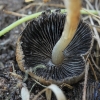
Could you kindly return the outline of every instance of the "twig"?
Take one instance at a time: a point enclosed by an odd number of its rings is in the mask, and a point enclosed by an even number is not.
[[[94,75],[96,81],[98,82],[98,77],[97,79],[96,73],[92,65],[90,60],[88,58],[89,63]]]
[[[16,78],[21,79],[22,81],[23,78],[19,75],[13,72],[9,72],[10,74]]]
[[[100,17],[88,11],[87,9],[83,8],[81,8],[89,14],[92,15],[92,16],[97,18],[100,19]]]
[[[97,31],[95,27],[93,27],[93,28],[95,35],[96,40],[98,43],[100,49],[100,38]],[[91,16],[89,16],[90,21],[92,25],[94,25],[93,18],[92,20]]]
[[[64,83],[60,86],[62,88],[66,86],[67,87],[70,89],[74,89],[73,88],[71,85]]]
[[[96,0],[95,5],[95,7],[99,15],[100,15],[100,12],[98,8],[98,0]]]
[[[36,12],[38,12],[39,9],[43,6],[44,6],[44,3],[40,5],[36,8]]]
[[[90,16],[86,16],[82,18],[83,21],[87,20],[89,17]]]
[[[6,10],[3,10],[4,13],[9,14],[20,17],[24,17],[28,15],[22,14],[21,14],[14,12]]]
[[[32,100],[37,100],[37,99],[41,94],[47,90],[47,88],[44,89],[37,94]]]
[[[16,71],[13,63],[11,62],[13,70],[13,73],[16,73]]]
[[[39,12],[34,14],[21,18],[23,19],[20,19],[17,21],[13,23],[4,29],[0,31],[0,36],[1,36],[8,32],[17,26],[23,23],[24,22],[28,21],[39,16],[42,12]]]
[[[92,61],[94,65],[97,69],[100,73],[100,69],[95,62],[91,54],[90,56]]]
[[[98,33],[95,27],[93,27],[94,33],[95,36],[94,36],[97,42],[98,42],[97,49],[97,54],[99,54],[100,42],[100,38]],[[90,21],[92,25],[94,25],[93,18],[92,20],[91,16],[89,16]],[[99,60],[100,59],[96,58],[97,66],[99,64]],[[87,4],[87,9],[89,9],[88,5]]]
[[[32,90],[36,84],[37,83],[34,83],[31,88],[30,90],[30,94]]]
[[[88,10],[90,9],[86,10],[87,9],[83,10],[85,8],[82,8],[81,13],[82,14],[91,14],[89,15],[93,14],[93,16],[95,15],[99,15],[98,14],[96,10]],[[100,17],[99,16],[99,18],[100,18]]]
[[[88,1],[90,0],[85,0],[86,2],[93,11],[94,9],[90,2]]]
[[[100,19],[99,19],[95,17],[92,18],[97,21],[100,26]]]
[[[61,8],[65,8],[65,6],[60,4],[52,4],[40,3],[32,3],[28,5],[17,11],[18,12],[20,12],[29,8],[33,6],[39,5],[48,6]],[[93,14],[98,15],[98,14],[96,10],[84,10],[86,11],[82,10],[81,9],[81,13],[84,14],[91,14],[89,15]],[[63,9],[62,10],[66,10],[64,9]],[[62,11],[62,12],[63,12],[64,11]]]
[[[98,8],[98,0],[96,0],[95,5],[95,7],[97,11],[99,16],[100,16],[100,12]],[[96,48],[97,46],[96,50],[97,48],[97,55],[99,55],[99,46],[97,44]],[[99,64],[99,59],[100,58],[96,57],[96,62],[98,66]],[[100,20],[99,20],[96,18],[94,18],[98,23],[100,26]]]
[[[95,38],[98,43],[97,48],[97,54],[99,54],[100,43],[100,39],[97,31],[95,27],[93,29],[95,33]],[[97,57],[96,60],[97,65],[95,63],[92,57],[92,61],[93,61],[96,68],[100,71],[99,66],[98,68],[97,64],[98,66],[99,60]],[[94,16],[93,18],[99,23],[100,26],[100,22],[97,17]],[[97,4],[97,0],[96,1],[95,6],[98,13],[99,14],[100,14],[98,10]],[[92,24],[93,26],[94,24],[94,23],[91,17],[89,15],[90,20]],[[94,11],[94,8],[90,6],[92,10],[93,9]],[[99,48],[98,46],[99,44]],[[91,5],[91,4],[90,3],[90,5]]]
[[[26,69],[25,74],[23,81],[24,83],[28,78],[28,76],[29,70],[27,70]]]
[[[85,67],[85,77],[83,90],[83,95],[82,100],[86,100],[86,90],[87,84],[88,72],[89,68],[89,64],[88,61]]]
[[[93,27],[91,28],[95,27],[98,32],[100,32],[100,26],[94,25],[92,25],[88,23],[90,27]]]
[[[37,5],[37,6],[41,5],[46,6],[57,7],[61,8],[65,8],[65,6],[60,4],[52,4],[40,3],[32,3],[28,5],[19,10],[18,12],[20,12],[29,8]]]
[[[100,51],[98,44],[96,44],[96,52],[97,50],[96,54],[99,55],[99,49]],[[99,59],[100,58],[96,57],[96,64],[99,65]]]
[[[89,0],[85,0],[90,8],[93,10],[94,10],[94,8],[90,2]],[[98,16],[96,16],[92,14],[94,16],[100,19],[100,17]],[[98,14],[98,9],[96,9],[97,11]],[[90,11],[89,13],[91,14]],[[96,6],[96,8],[97,8],[97,7]],[[85,10],[86,10],[86,9],[85,8]]]
[[[5,34],[11,30],[24,22],[28,21],[35,18],[39,16],[42,12],[39,12],[31,15],[29,15],[18,20],[7,27],[0,31],[0,37]],[[97,11],[93,10],[87,10],[92,13],[97,14]],[[62,14],[63,13],[66,13],[68,11],[64,9],[61,9]],[[84,14],[89,14],[85,11],[81,10],[81,13]],[[53,10],[52,9],[52,11],[53,11]]]
[[[45,88],[48,86],[43,85],[34,79],[32,77],[33,81],[34,81],[39,85]]]

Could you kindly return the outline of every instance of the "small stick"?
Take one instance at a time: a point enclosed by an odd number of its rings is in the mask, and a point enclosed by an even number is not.
[[[93,37],[95,37],[97,42],[98,42],[98,43],[100,49],[100,38],[98,33],[95,27],[93,27],[94,32],[95,36]],[[89,16],[90,21],[93,26],[94,24],[93,20],[91,16]],[[90,6],[91,7],[88,3],[87,7],[88,11]],[[100,17],[98,15],[97,18],[99,18],[100,20]],[[93,9],[95,8],[90,8]],[[93,16],[95,17],[97,16]],[[87,1],[88,0],[86,0],[86,1]],[[89,6],[88,7],[88,5],[89,5]]]
[[[98,22],[99,26],[100,26],[100,20],[98,18],[95,17],[92,18]],[[99,28],[100,28],[100,27]]]
[[[100,73],[100,69],[95,62],[92,56],[90,55],[92,61],[94,65],[97,69]]]
[[[27,70],[26,69],[25,74],[23,81],[24,83],[28,78],[28,76],[29,70]]]
[[[88,11],[87,9],[83,8],[81,9],[85,11],[86,11],[86,12],[94,17],[98,18],[99,20],[100,18],[100,17]]]
[[[87,83],[88,73],[89,67],[89,63],[88,61],[85,67],[85,77],[83,90],[83,95],[82,100],[86,100],[86,91]]]
[[[21,76],[13,72],[9,72],[10,74],[16,78],[17,78],[21,80],[23,79]]]
[[[32,78],[34,80],[32,81],[36,81],[34,82],[41,86],[45,88],[48,86],[43,85],[36,80]]]
[[[41,94],[47,90],[47,88],[44,89],[37,94],[32,100],[37,100],[37,99]]]
[[[28,21],[32,19],[36,18],[40,15],[41,15],[42,12],[37,12],[39,13],[32,14],[22,18],[11,24],[5,28],[0,31],[0,38],[2,36],[11,30],[24,22]],[[97,15],[97,11],[93,10],[87,10],[90,12]],[[61,9],[61,13],[64,13],[68,11],[64,9]],[[89,14],[85,11],[81,10],[81,13],[84,14]],[[52,9],[52,11],[53,11],[53,10]]]
[[[94,32],[96,40],[97,40],[97,41],[100,49],[100,38],[97,31],[95,27],[93,27]],[[93,18],[92,20],[91,16],[89,16],[90,21],[92,25],[94,25]]]
[[[15,67],[14,66],[12,62],[11,62],[13,70],[13,73],[16,73]]]
[[[46,4],[42,3],[32,3],[28,5],[17,11],[19,12],[27,9],[34,6],[39,6],[40,5],[53,7],[65,8],[65,6],[61,4],[48,4],[44,3]]]
[[[88,59],[89,63],[94,75],[96,81],[98,82],[98,77],[97,79],[96,73],[91,63],[90,59]]]
[[[30,90],[30,94],[32,90],[36,84],[37,83],[34,83],[31,88]]]
[[[38,12],[39,9],[43,6],[44,6],[44,3],[40,5],[36,8],[36,12]]]
[[[66,87],[70,89],[74,89],[73,88],[71,85],[64,83],[61,85],[61,88]]]
[[[24,17],[28,15],[22,14],[21,14],[14,12],[6,10],[3,10],[4,13],[9,14],[20,17]]]
[[[94,25],[90,25],[92,24],[88,23],[91,28],[95,27],[97,31],[100,32],[100,26]],[[97,20],[94,18],[93,18],[93,19]],[[87,22],[86,21],[86,23],[87,23]],[[99,33],[99,34],[100,34],[100,33]]]
[[[92,10],[94,9],[89,0],[85,0],[86,2]]]
[[[99,0],[96,0],[95,5],[95,7],[99,15],[100,15],[100,12],[98,7],[100,6],[98,4]]]

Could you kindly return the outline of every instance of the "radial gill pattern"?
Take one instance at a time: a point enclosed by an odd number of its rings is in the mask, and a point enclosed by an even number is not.
[[[64,51],[64,56],[65,56],[64,60],[62,64],[57,66],[52,63],[51,56],[52,51],[54,46],[57,42],[61,36],[64,27],[65,19],[66,15],[59,12],[51,12],[53,13],[46,11],[48,12],[43,13],[39,18],[32,20],[27,26],[21,34],[21,38],[20,40],[22,49],[24,56],[25,63],[23,64],[28,68],[32,68],[34,73],[38,76],[41,77],[46,80],[65,81],[69,78],[80,75],[84,70],[85,65],[85,61],[83,55],[87,53],[91,46],[92,40],[92,33],[88,25],[82,21],[80,21],[77,31],[74,37],[68,46]],[[36,67],[37,65],[41,65],[45,65],[45,69],[44,67]],[[35,67],[35,71],[34,69]]]

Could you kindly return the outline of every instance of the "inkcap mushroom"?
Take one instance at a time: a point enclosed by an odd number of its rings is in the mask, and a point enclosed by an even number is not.
[[[39,17],[30,21],[26,27],[20,35],[17,42],[16,51],[16,59],[18,63],[19,68],[23,71],[29,70],[29,75],[33,77],[36,80],[43,84],[48,85],[53,83],[59,85],[63,83],[72,84],[73,84],[79,81],[84,75],[84,71],[86,62],[84,56],[85,55],[91,50],[92,42],[92,32],[88,24],[84,22],[83,21],[80,17],[81,1],[82,0],[67,0],[67,7],[68,11],[67,15],[60,12],[60,10],[55,10],[57,11],[52,12],[48,9],[47,11],[42,13]]]

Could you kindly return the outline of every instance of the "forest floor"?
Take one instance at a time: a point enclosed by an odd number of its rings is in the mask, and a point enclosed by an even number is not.
[[[19,35],[25,27],[27,23],[23,23],[1,37],[0,38],[0,100],[21,100],[21,87],[18,88],[17,86],[20,81],[20,80],[17,76],[17,78],[11,73],[15,73],[23,78],[25,77],[25,73],[21,72],[16,61],[16,57],[15,53],[16,49],[16,42]],[[25,1],[23,0],[0,0],[0,30],[1,30],[19,19],[23,17],[23,14],[28,15],[41,11],[44,11],[49,8],[52,9],[64,9],[64,5],[63,0],[52,0],[46,4],[44,6],[42,0],[34,0],[33,2],[25,3]],[[82,100],[83,90],[83,86],[84,78],[82,81],[78,83],[73,85],[74,88],[72,90],[67,87],[65,87],[62,89],[68,100]],[[100,86],[99,82],[100,81],[96,82],[97,80],[95,79],[93,74],[89,74],[88,77],[90,86],[87,86],[87,91],[91,93],[87,96],[88,99],[86,100],[100,100]],[[25,82],[29,91],[30,90],[32,89],[30,98],[32,99],[37,93],[41,91],[44,87],[40,86],[42,85],[37,84],[32,88],[32,86],[35,84],[34,79],[33,81],[31,77],[28,77],[27,81],[25,81]],[[100,52],[97,42],[95,40],[92,52],[96,54],[98,57],[93,56],[94,61],[96,62],[97,66],[100,66],[99,54]],[[98,0],[83,0],[83,8],[84,6],[87,10],[87,5],[89,5],[90,9],[96,9],[96,1]],[[87,22],[91,24],[90,20],[88,15],[82,15],[83,19]],[[46,100],[45,95],[45,93],[38,98],[38,100]],[[97,71],[96,76],[98,77],[98,81],[100,76],[98,73],[99,73],[97,69],[95,67],[94,69],[96,73]],[[98,21],[94,19],[93,18],[94,23],[99,26],[100,22],[100,20]],[[9,11],[20,13],[20,15],[12,14],[14,13],[9,13]],[[56,100],[55,96],[53,94],[52,100]],[[90,67],[89,73],[93,73]],[[100,2],[99,0],[98,6],[99,8],[100,6]],[[96,29],[98,33],[100,33],[100,29],[99,31]],[[95,65],[92,62],[93,66]],[[89,3],[86,2],[89,1]],[[88,4],[91,3],[91,5]]]

